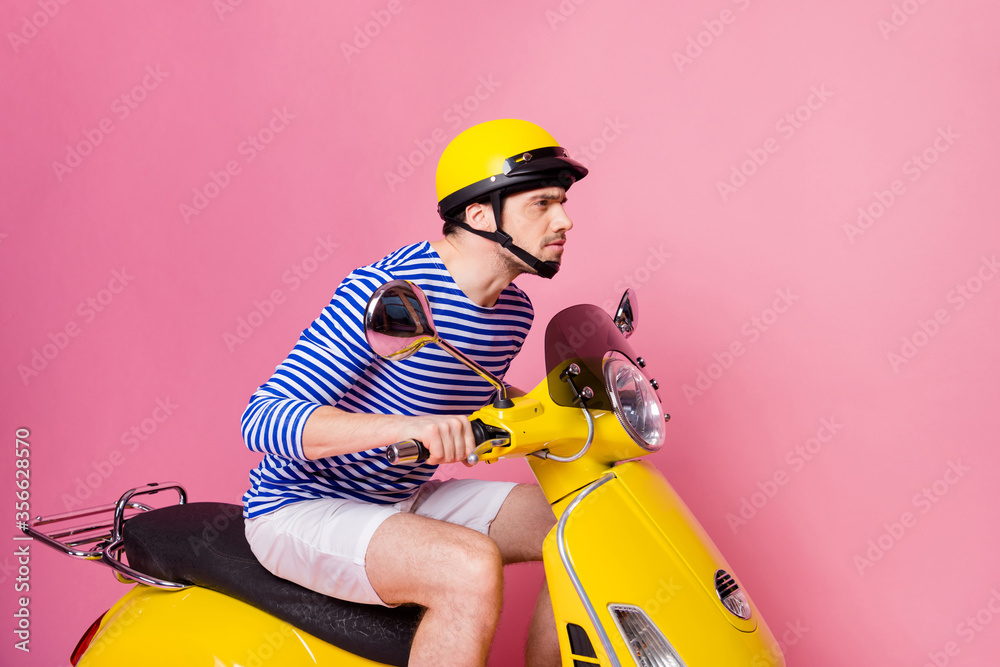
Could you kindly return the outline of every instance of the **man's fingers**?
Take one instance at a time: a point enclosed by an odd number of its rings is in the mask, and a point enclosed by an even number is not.
[[[471,422],[467,419],[462,419],[462,428],[465,447],[465,454],[461,457],[462,461],[474,452],[476,445]]]
[[[458,416],[429,416],[415,418],[421,421],[419,431],[422,435],[421,439],[431,455],[428,459],[428,463],[436,464],[445,463],[452,463],[464,460],[474,451],[475,443],[470,420],[466,417]]]

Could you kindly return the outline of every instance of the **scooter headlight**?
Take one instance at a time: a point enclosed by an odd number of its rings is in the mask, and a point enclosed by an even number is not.
[[[664,413],[658,397],[648,379],[629,359],[617,352],[611,352],[605,357],[603,369],[605,382],[615,413],[623,427],[638,445],[649,451],[657,451],[664,443],[666,434]]]

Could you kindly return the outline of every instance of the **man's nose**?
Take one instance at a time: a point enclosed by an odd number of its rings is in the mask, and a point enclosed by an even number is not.
[[[553,231],[562,232],[569,230],[574,226],[569,216],[562,205],[558,204],[558,209],[551,225]]]

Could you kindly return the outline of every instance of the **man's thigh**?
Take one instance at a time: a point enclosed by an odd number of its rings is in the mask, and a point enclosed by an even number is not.
[[[549,503],[538,485],[468,479],[442,481],[432,481],[423,487],[409,510],[417,514],[470,528],[490,537],[500,549],[504,564],[541,560],[543,539],[555,524],[556,519]]]
[[[397,569],[410,579],[398,582],[402,588],[423,578],[434,582],[433,573],[424,570],[423,564],[435,562],[428,554],[440,554],[452,549],[451,558],[462,558],[463,544],[476,542],[475,532],[485,538],[509,494],[517,485],[513,483],[475,480],[434,480],[424,485],[410,499],[391,505],[381,505],[351,500],[329,498],[297,502],[246,522],[246,534],[252,550],[262,564],[276,575],[330,596],[368,604],[396,604],[418,600],[397,597],[394,584],[386,584],[385,589],[393,592],[391,601],[380,595],[372,585],[367,562],[371,552],[370,543],[385,521],[398,514],[423,519],[392,524],[380,540],[390,546],[385,550],[375,550],[378,568],[389,576]],[[465,550],[473,556],[483,555],[481,549]]]
[[[555,524],[556,520],[552,509],[540,488],[533,484],[519,484],[509,494],[490,527],[489,535],[496,543],[500,549],[504,564],[540,560],[542,559],[542,541]]]
[[[385,605],[416,603],[429,607],[435,607],[452,596],[476,587],[479,581],[493,576],[500,577],[502,562],[498,547],[488,536],[467,527],[410,513],[398,513],[385,520],[376,531],[369,544],[365,567],[369,582]]]
[[[498,575],[504,560],[500,547],[492,538],[495,521],[517,492],[518,484],[510,482],[453,479],[442,482],[435,480],[424,485],[411,501],[400,505],[404,511],[385,520],[371,540],[366,558],[366,569],[371,584],[385,603],[417,602],[429,606],[446,597],[455,586],[474,586],[477,580],[488,580]],[[517,500],[513,506],[519,507],[524,504]]]

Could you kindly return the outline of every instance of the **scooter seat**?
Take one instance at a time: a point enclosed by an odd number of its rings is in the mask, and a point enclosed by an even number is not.
[[[246,540],[241,506],[221,503],[201,502],[175,505],[140,513],[127,520],[123,532],[125,548],[130,566],[153,577],[200,586],[220,592],[266,612],[342,649],[375,661],[392,665],[406,665],[411,645],[423,608],[414,604],[392,608],[359,604],[331,598],[274,575],[259,563]]]

